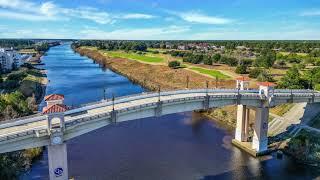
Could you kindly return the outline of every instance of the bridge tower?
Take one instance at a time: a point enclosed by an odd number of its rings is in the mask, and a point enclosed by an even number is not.
[[[235,135],[235,139],[240,142],[246,142],[248,138],[248,133],[249,119],[250,109],[245,105],[238,104],[237,107],[237,119]],[[247,90],[249,87],[249,83],[250,79],[246,77],[240,77],[236,79],[236,88],[238,88],[240,90]]]
[[[48,131],[50,135],[50,145],[48,145],[48,154],[49,170],[49,174],[50,180],[64,180],[68,179],[68,175],[67,152],[67,147],[63,137],[63,133],[65,128],[64,117],[64,112],[68,109],[66,105],[63,104],[64,96],[59,94],[52,94],[45,97],[45,99],[47,106],[43,108],[43,114],[47,115],[48,124]]]
[[[273,95],[273,89],[275,85],[274,83],[266,82],[260,82],[258,83],[259,87],[259,94],[261,95],[265,95],[267,100],[263,102],[261,107],[257,107],[256,110],[255,118],[254,135],[252,141],[252,148],[257,152],[263,152],[267,150],[268,148],[268,139],[267,135],[268,131],[269,108],[269,100]]]

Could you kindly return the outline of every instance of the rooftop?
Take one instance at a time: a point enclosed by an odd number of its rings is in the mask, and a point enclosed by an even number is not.
[[[64,95],[60,94],[51,94],[46,96],[45,95],[45,99],[44,97],[45,101],[62,100],[64,99]]]
[[[68,110],[68,107],[66,105],[60,104],[55,104],[53,105],[52,105],[48,107],[44,107],[42,113],[45,114],[49,114],[53,113],[64,112]]]
[[[272,87],[276,86],[276,84],[271,82],[259,82],[257,83],[259,86],[263,86]]]
[[[236,78],[236,80],[243,81],[250,81],[250,78],[243,76]]]

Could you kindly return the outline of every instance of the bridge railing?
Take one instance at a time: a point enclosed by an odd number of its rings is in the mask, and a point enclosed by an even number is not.
[[[66,123],[66,127],[69,127],[78,124],[82,122],[85,122],[99,118],[110,116],[111,112],[111,111],[107,112],[102,112],[94,114],[87,114],[84,116],[80,118],[75,117],[67,122]],[[116,109],[118,113],[124,113],[130,111],[139,110],[143,108],[152,107],[153,107],[157,106],[157,102],[151,102],[143,104],[133,105],[129,107],[118,108]],[[192,97],[186,97],[171,99],[164,100],[162,101],[163,105],[167,104],[168,103],[181,102],[185,102],[187,101],[200,99],[203,100],[205,99],[205,96],[194,96]],[[228,98],[236,98],[237,94],[235,93],[231,93],[233,94],[214,94],[208,95],[212,98],[219,98],[223,99]],[[260,98],[259,94],[255,93],[248,93],[243,95],[243,97],[249,97]],[[246,91],[249,92],[251,91]]]
[[[46,118],[46,116],[41,114],[42,113],[38,113],[38,114],[23,117],[9,120],[1,122],[0,125],[0,129],[4,129],[10,127],[17,126],[30,123],[39,121],[47,119]]]
[[[201,93],[207,93],[205,92],[212,93],[238,93],[238,90],[239,89],[193,89],[189,90],[182,90],[170,91],[160,92],[160,96],[165,96],[182,94]],[[119,97],[115,99],[114,104],[124,103],[126,102],[150,98],[157,97],[159,96],[159,93],[155,92],[152,92],[148,93],[136,94],[132,95],[123,97]],[[91,110],[89,109],[99,108],[107,106],[112,105],[111,98],[107,100],[100,101],[98,102],[92,103],[86,106],[82,106],[79,108],[73,109],[66,112],[65,115],[73,114],[74,113],[78,113],[82,111]],[[258,90],[240,90],[239,92],[242,93],[258,93]]]

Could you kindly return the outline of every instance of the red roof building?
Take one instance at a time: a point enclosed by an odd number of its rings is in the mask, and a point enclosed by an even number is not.
[[[277,85],[275,83],[267,82],[260,82],[256,83],[260,86],[262,86],[273,87]]]
[[[236,80],[241,81],[250,81],[250,78],[243,76],[236,78]]]
[[[45,96],[44,100],[45,98],[45,101],[63,100],[64,100],[64,95],[60,94],[52,94]]]
[[[52,105],[48,107],[44,107],[42,113],[44,114],[48,114],[55,113],[64,112],[68,110],[68,107],[66,105],[60,104],[55,104],[53,105]]]

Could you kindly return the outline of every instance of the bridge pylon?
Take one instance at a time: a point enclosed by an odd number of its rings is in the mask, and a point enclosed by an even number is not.
[[[43,108],[43,114],[47,115],[48,134],[50,135],[50,143],[48,146],[48,154],[49,170],[49,174],[50,180],[64,180],[68,179],[68,173],[67,150],[67,146],[65,142],[64,143],[64,138],[63,134],[65,129],[64,116],[64,112],[68,109],[66,105],[63,104],[64,99],[63,95],[56,94],[52,94],[45,97],[45,99],[47,106]]]
[[[237,120],[235,134],[235,138],[233,141],[234,144],[247,151],[255,156],[262,154],[268,150],[268,142],[267,135],[268,129],[269,107],[269,100],[273,94],[272,90],[274,85],[275,84],[267,82],[259,83],[259,93],[261,97],[261,106],[257,107],[250,107],[246,105],[240,104],[237,105]],[[249,78],[241,77],[236,79],[237,81],[236,85],[239,90],[244,90],[248,89],[249,82]],[[254,122],[252,142],[248,142],[249,140],[250,113],[250,108],[255,110],[255,118]]]

